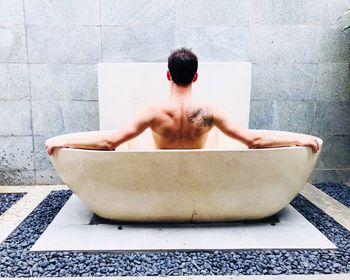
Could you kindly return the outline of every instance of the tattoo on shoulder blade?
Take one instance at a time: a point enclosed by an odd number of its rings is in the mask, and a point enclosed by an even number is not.
[[[213,122],[213,114],[210,108],[191,108],[191,107],[187,109],[186,113],[187,117],[187,121],[190,123],[195,124],[198,126],[202,126],[204,127],[211,126]]]

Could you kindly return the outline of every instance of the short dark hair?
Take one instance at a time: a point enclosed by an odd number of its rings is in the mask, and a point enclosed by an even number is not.
[[[197,71],[198,67],[198,59],[196,55],[188,48],[183,47],[172,52],[168,58],[168,68],[170,72],[172,79],[175,84],[182,86],[188,86],[192,81]]]

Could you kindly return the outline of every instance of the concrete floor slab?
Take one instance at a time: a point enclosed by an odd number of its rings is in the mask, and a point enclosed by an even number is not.
[[[301,192],[302,197],[303,196],[312,203],[319,208],[345,228],[350,232],[350,208],[349,208],[327,194],[323,192],[311,184],[307,184]]]
[[[24,196],[2,215],[0,217],[0,243],[6,239],[32,211],[44,200],[51,191],[52,190],[46,189],[37,189],[25,194]]]
[[[0,186],[0,193],[25,193],[24,197],[17,202],[0,217],[0,242],[4,241],[19,225],[52,191],[62,190],[66,190],[69,188],[64,185],[42,185],[40,186],[36,185],[34,186]]]
[[[336,248],[328,239],[291,206],[287,207],[278,214],[279,222],[274,226],[269,222],[230,223],[210,224],[121,224],[123,229],[118,229],[118,224],[108,224],[88,225],[93,214],[74,193],[47,229],[33,246],[30,251],[121,251],[129,250],[136,251],[185,250],[224,250],[247,249],[330,249]]]
[[[14,186],[2,185],[4,186],[0,186],[0,193],[28,193],[32,191],[37,191],[48,190],[53,191],[64,190],[68,190],[69,188],[65,185],[26,185]]]

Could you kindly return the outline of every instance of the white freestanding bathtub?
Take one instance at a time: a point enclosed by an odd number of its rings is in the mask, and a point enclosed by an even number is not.
[[[104,218],[122,221],[146,222],[159,221],[173,222],[228,221],[259,219],[273,215],[288,205],[304,186],[317,160],[319,153],[313,154],[309,148],[301,147],[270,148],[253,150],[227,137],[213,129],[209,136],[206,148],[202,150],[152,150],[152,141],[148,130],[137,138],[121,146],[115,151],[98,151],[75,149],[66,149],[56,150],[51,160],[62,179],[94,213]],[[100,129],[105,130],[116,129],[125,123],[146,103],[167,98],[169,86],[165,78],[166,64],[162,63],[99,64],[99,95]],[[193,89],[194,95],[217,104],[225,110],[234,121],[248,128],[251,78],[251,63],[200,63],[199,68],[199,78]],[[100,132],[84,132],[92,135]]]
[[[153,221],[176,221],[187,222],[210,221],[232,221],[264,218],[275,214],[289,204],[304,186],[317,160],[319,153],[313,154],[309,148],[301,147],[284,147],[286,148],[250,149],[161,150],[132,150],[98,151],[71,149],[57,150],[51,158],[54,166],[63,180],[80,199],[95,213],[104,218],[122,221],[148,222]]]

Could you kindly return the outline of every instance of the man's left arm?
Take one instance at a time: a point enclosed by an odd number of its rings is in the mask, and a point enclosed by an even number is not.
[[[138,116],[130,125],[120,130],[109,132],[96,136],[88,136],[77,138],[69,138],[62,136],[54,137],[49,139],[45,142],[45,146],[49,155],[52,155],[55,148],[78,148],[83,149],[106,150],[113,150],[117,147],[123,143],[132,139],[136,137],[140,134],[146,129],[152,125],[154,118],[155,114],[155,110],[153,107],[149,107],[140,114]]]

